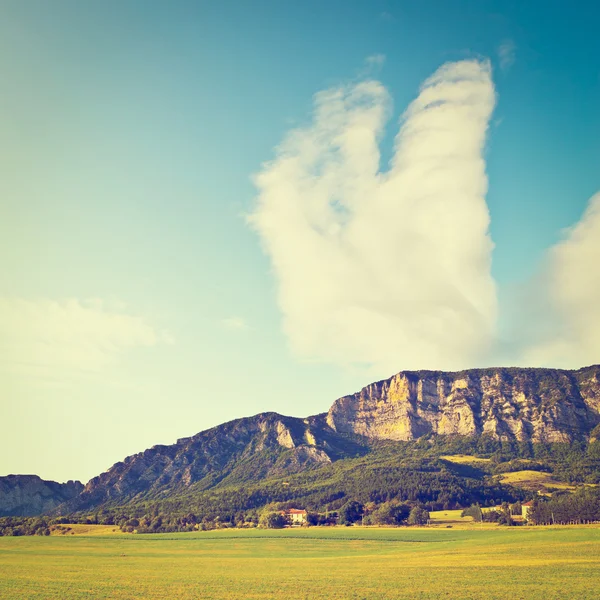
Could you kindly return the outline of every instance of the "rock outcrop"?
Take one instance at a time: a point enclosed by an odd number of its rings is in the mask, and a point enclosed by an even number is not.
[[[391,378],[370,385],[355,394],[338,399],[328,412],[327,423],[336,432],[357,434],[371,439],[410,440],[431,433],[441,435],[475,435],[488,434],[496,439],[538,442],[570,442],[576,439],[588,438],[591,432],[600,422],[600,366],[592,366],[574,371],[551,369],[504,368],[470,370],[452,373],[437,371],[401,372]]]
[[[35,516],[50,511],[62,503],[71,499],[82,492],[84,485],[78,481],[69,481],[63,484],[52,481],[46,481],[35,475],[10,475],[0,477],[0,516]]]

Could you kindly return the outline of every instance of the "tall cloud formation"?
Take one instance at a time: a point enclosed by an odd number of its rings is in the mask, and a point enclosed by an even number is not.
[[[567,231],[564,239],[549,250],[544,271],[531,287],[530,294],[528,326],[524,328],[526,339],[522,341],[525,347],[523,362],[538,365],[574,368],[600,362],[600,192],[589,201],[588,208],[578,223]]]
[[[483,155],[488,125],[496,100],[489,61],[469,60],[445,64],[423,83],[419,94],[403,115],[389,170],[380,171],[379,142],[390,113],[390,96],[380,82],[370,81],[317,93],[311,125],[288,132],[275,157],[254,179],[259,192],[256,207],[250,219],[270,257],[278,285],[278,297],[286,333],[295,352],[304,358],[341,364],[369,364],[382,375],[403,368],[462,368],[483,362],[493,340],[497,309],[495,285],[490,273],[492,242],[488,233],[489,215],[485,199],[487,180]]]

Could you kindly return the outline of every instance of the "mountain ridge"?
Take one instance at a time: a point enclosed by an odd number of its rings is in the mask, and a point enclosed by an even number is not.
[[[0,477],[0,515],[9,516],[32,516],[50,511],[66,501],[78,495],[85,488],[81,482],[70,480],[65,483],[58,483],[54,481],[45,480],[36,475],[18,475],[13,474]]]
[[[370,384],[358,392],[335,400],[328,413],[327,422],[335,431],[358,434],[371,438],[399,440],[415,439],[430,432],[445,435],[474,435],[488,434],[501,439],[515,438],[519,441],[570,442],[579,437],[586,436],[600,423],[600,366],[593,365],[575,370],[506,367],[466,370],[453,372],[435,371],[402,371],[392,377]]]
[[[88,482],[80,495],[61,507],[63,512],[81,510],[118,498],[135,499],[148,494],[155,496],[166,491],[181,490],[195,484],[198,489],[212,487],[235,473],[239,462],[245,462],[246,472],[251,464],[253,478],[281,475],[307,469],[361,453],[361,446],[336,434],[324,422],[324,415],[302,418],[284,416],[272,411],[233,420],[179,440],[173,445],[158,445],[124,459]]]
[[[211,490],[254,485],[263,481],[280,480],[305,472],[325,473],[328,466],[378,452],[377,447],[390,448],[384,464],[405,464],[406,447],[396,445],[411,441],[440,439],[485,438],[495,441],[497,447],[507,444],[588,443],[600,436],[600,365],[592,365],[577,370],[504,367],[447,372],[438,370],[404,371],[364,387],[360,391],[334,400],[328,412],[302,418],[268,412],[229,421],[167,445],[157,445],[127,457],[88,482],[80,493],[51,510],[56,514],[67,514],[111,506],[161,501],[178,497],[197,497]],[[439,464],[435,468],[444,470],[447,466]]]
[[[587,438],[600,421],[600,366],[593,365],[576,370],[505,367],[456,371],[402,371],[389,378],[371,384],[354,394],[337,399],[328,412],[304,418],[286,416],[271,412],[236,419],[179,440],[174,445],[160,445],[128,457],[88,483],[80,496],[68,502],[63,508],[68,511],[81,510],[120,499],[131,501],[193,487],[199,491],[211,488],[226,480],[242,483],[315,468],[342,459],[367,453],[374,442],[405,441],[428,435],[467,436],[487,435],[495,439],[538,442],[568,442]],[[245,474],[239,474],[241,464]]]

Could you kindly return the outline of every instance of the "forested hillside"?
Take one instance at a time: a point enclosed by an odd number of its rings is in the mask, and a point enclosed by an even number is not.
[[[571,371],[544,369],[482,369],[451,373],[433,371],[403,372],[336,401],[327,413],[302,419],[267,413],[232,421],[168,445],[156,446],[126,459],[87,483],[83,491],[52,510],[52,516],[106,523],[138,522],[137,530],[172,530],[205,524],[255,522],[265,507],[299,507],[324,515],[336,512],[351,502],[375,506],[392,501],[433,510],[512,502],[531,498],[535,493],[552,494],[557,486],[573,490],[579,485],[600,484],[600,366]],[[544,474],[521,486],[522,473]]]

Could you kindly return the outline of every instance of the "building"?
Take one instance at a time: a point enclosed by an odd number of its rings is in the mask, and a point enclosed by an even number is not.
[[[529,502],[522,504],[522,515],[524,521],[528,520],[528,514],[534,502],[530,501]]]
[[[282,512],[282,515],[285,516],[291,525],[301,525],[307,522],[307,514],[306,510],[294,509],[293,507],[292,509],[288,509]]]

